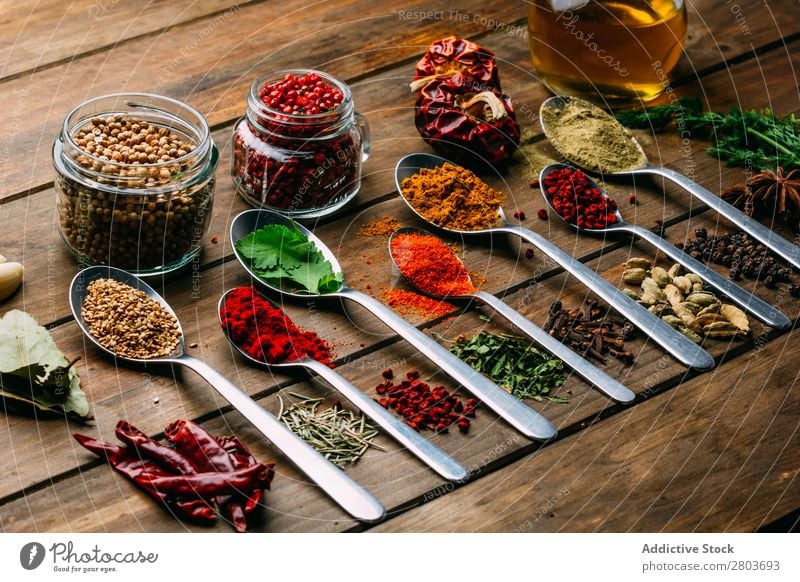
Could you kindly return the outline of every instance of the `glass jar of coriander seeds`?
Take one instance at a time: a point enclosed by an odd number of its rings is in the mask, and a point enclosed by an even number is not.
[[[83,264],[115,266],[142,276],[164,274],[186,265],[199,255],[211,212],[219,153],[210,135],[209,127],[200,113],[183,103],[163,96],[131,93],[103,96],[84,102],[68,114],[53,147],[53,162],[56,170],[55,185],[61,233],[72,254]]]
[[[369,129],[366,119],[355,111],[350,89],[343,81],[320,71],[301,69],[280,71],[264,76],[253,83],[248,96],[246,114],[234,127],[232,150],[232,177],[238,193],[253,206],[269,208],[299,219],[317,218],[338,211],[357,195],[360,187],[362,163],[367,159],[370,149]]]

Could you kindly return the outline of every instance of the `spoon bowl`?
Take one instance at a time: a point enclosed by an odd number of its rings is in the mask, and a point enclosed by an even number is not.
[[[82,270],[74,277],[69,290],[69,304],[76,322],[83,333],[98,349],[107,355],[127,364],[142,365],[153,365],[171,363],[185,355],[185,344],[183,330],[175,313],[167,302],[149,285],[140,278],[126,271],[108,266],[92,266]],[[97,279],[112,279],[143,292],[174,317],[177,324],[177,329],[180,335],[178,344],[168,356],[156,358],[142,359],[122,356],[103,346],[91,332],[83,316],[82,307],[87,294],[88,286]]]
[[[118,361],[136,365],[169,364],[184,366],[193,370],[207,382],[310,478],[345,510],[359,520],[371,523],[381,520],[385,513],[383,506],[367,491],[286,427],[247,394],[203,361],[186,354],[182,330],[178,322],[178,329],[181,333],[178,347],[167,357],[147,359],[138,359],[121,356],[101,345],[89,330],[81,312],[89,284],[96,279],[107,278],[115,280],[144,292],[175,317],[174,312],[165,300],[151,287],[137,277],[123,270],[105,266],[96,266],[84,269],[73,278],[69,292],[70,308],[80,329],[102,352]]]
[[[530,321],[500,299],[489,293],[474,288],[474,292],[458,295],[437,295],[418,285],[412,280],[404,276],[402,267],[397,264],[392,248],[392,242],[395,236],[405,233],[413,233],[429,236],[435,236],[422,229],[404,227],[394,232],[389,241],[389,254],[394,265],[407,282],[424,294],[443,300],[460,299],[475,299],[491,307],[543,348],[560,359],[586,381],[614,400],[621,403],[631,403],[635,398],[635,393],[600,369],[593,365],[570,348]],[[461,262],[454,251],[452,255],[455,260]]]
[[[399,264],[393,250],[393,241],[399,236],[406,234],[416,234],[434,237],[436,236],[424,229],[416,227],[400,227],[393,232],[389,237],[388,242],[389,257],[393,267],[406,282],[422,293],[439,300],[449,301],[454,300],[468,300],[473,298],[474,293],[450,294],[443,295],[434,293],[429,289],[423,289],[412,280],[408,278]],[[471,286],[477,291],[473,283],[471,275],[465,267],[464,272]],[[463,265],[463,263],[456,253],[450,249],[453,258]]]
[[[255,366],[268,369],[281,369],[302,368],[310,370],[326,380],[344,396],[386,432],[443,477],[454,482],[464,482],[469,476],[468,470],[399,419],[393,415],[339,374],[326,365],[307,356],[285,362],[269,363],[252,357],[231,338],[229,330],[223,326],[222,330],[229,342],[247,362]],[[234,290],[229,290],[220,299],[218,306],[218,313],[221,325],[223,321],[222,316],[227,299]],[[258,297],[268,302],[275,308],[281,310],[270,299],[254,290]]]
[[[313,243],[331,265],[334,273],[341,273],[342,269],[335,255],[313,232],[289,218],[276,212],[259,209],[251,209],[241,213],[234,218],[230,228],[230,234],[234,252],[237,259],[251,277],[262,285],[280,294],[298,299],[323,298],[333,294],[316,295],[303,290],[298,290],[288,285],[274,284],[261,278],[253,269],[248,259],[240,254],[235,243],[255,231],[270,225],[281,225],[291,229],[297,228],[301,232]]]
[[[397,162],[395,173],[396,188],[408,206],[420,219],[441,231],[455,233],[461,235],[473,235],[497,233],[508,233],[521,238],[539,249],[620,313],[686,366],[700,370],[707,370],[714,367],[714,359],[706,351],[656,316],[636,303],[616,287],[578,260],[535,232],[518,225],[509,224],[500,208],[498,212],[498,225],[488,229],[472,231],[466,231],[444,228],[429,221],[417,211],[404,195],[402,187],[403,180],[424,168],[437,168],[448,161],[443,158],[429,154],[416,153],[406,156]]]
[[[497,207],[498,218],[496,227],[476,230],[458,230],[437,225],[426,218],[411,204],[403,193],[402,182],[406,179],[418,173],[423,169],[434,169],[446,163],[454,163],[437,155],[424,153],[412,153],[401,158],[395,166],[395,181],[396,187],[407,207],[424,222],[441,231],[469,236],[484,235],[499,232],[497,228],[507,226],[508,222],[502,207]]]
[[[638,162],[627,168],[604,174],[617,176],[658,175],[676,184],[782,258],[796,269],[800,269],[800,247],[794,244],[739,210],[716,195],[682,174],[668,168],[652,164],[639,143],[617,120],[595,105],[576,97],[554,96],[544,101],[540,108],[540,120],[544,133],[562,156],[575,165],[593,173],[602,173],[599,168],[582,167],[578,160],[571,159],[568,152],[562,151],[553,140],[554,132],[549,120],[554,117],[553,113],[562,111],[569,103],[576,103],[582,107],[591,108],[608,116],[609,120],[628,136],[640,154]]]
[[[618,207],[614,211],[617,221],[602,228],[585,228],[564,219],[554,207],[546,189],[545,181],[553,171],[575,167],[564,164],[551,164],[542,169],[539,178],[539,186],[545,202],[555,215],[578,231],[595,234],[603,234],[617,232],[626,232],[646,241],[688,270],[698,275],[708,286],[725,295],[742,309],[751,313],[766,324],[778,329],[786,329],[792,325],[791,321],[786,315],[743,288],[649,230],[636,225],[626,223]],[[592,187],[600,190],[603,197],[609,198],[601,186],[589,176],[586,176]]]
[[[255,282],[278,293],[300,299],[335,298],[352,301],[365,308],[428,358],[457,382],[471,392],[496,413],[528,438],[543,441],[549,440],[555,436],[557,430],[550,422],[452,354],[445,348],[374,298],[350,287],[343,283],[338,291],[317,295],[303,294],[274,285],[260,278],[254,271],[246,258],[236,252],[236,257]],[[243,212],[235,218],[231,226],[231,239],[234,244],[258,228],[271,224],[291,225],[290,220],[270,210],[256,209]],[[330,261],[335,271],[340,264],[326,245],[309,230],[302,225],[294,224],[294,228],[305,234]]]

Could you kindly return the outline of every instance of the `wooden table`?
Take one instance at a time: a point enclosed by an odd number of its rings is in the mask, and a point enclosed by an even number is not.
[[[77,267],[59,238],[49,150],[67,111],[87,98],[119,91],[154,91],[188,102],[207,116],[222,157],[211,228],[200,263],[162,288],[183,324],[192,353],[212,364],[273,412],[280,389],[331,397],[326,384],[252,369],[234,356],[217,326],[215,306],[223,290],[250,282],[233,256],[227,234],[230,220],[247,205],[234,193],[229,175],[231,126],[243,112],[249,83],[265,72],[291,66],[326,69],[350,82],[358,108],[371,122],[374,143],[359,197],[346,213],[315,225],[315,232],[337,252],[351,285],[377,295],[392,282],[383,238],[356,238],[364,222],[387,215],[415,224],[394,190],[392,170],[397,159],[410,151],[429,151],[413,126],[413,97],[406,88],[416,62],[432,40],[451,34],[468,37],[493,50],[499,58],[504,89],[516,99],[526,152],[549,152],[534,114],[548,93],[533,74],[524,32],[525,4],[517,1],[397,2],[287,0],[278,5],[262,0],[134,3],[111,0],[75,0],[69,4],[24,0],[4,4],[0,30],[2,156],[0,160],[0,253],[25,264],[25,285],[1,310],[25,309],[47,326],[66,355],[82,358],[77,365],[97,422],[88,428],[62,420],[39,421],[12,415],[0,415],[0,528],[4,531],[207,531],[175,520],[133,486],[76,444],[70,435],[77,430],[112,441],[115,422],[122,417],[157,438],[174,418],[194,418],[216,433],[236,433],[260,459],[276,459],[278,472],[261,522],[253,525],[258,531],[754,531],[800,508],[800,396],[796,382],[800,364],[794,344],[800,331],[778,333],[755,323],[749,341],[707,343],[719,366],[704,375],[691,374],[650,342],[633,342],[639,361],[631,368],[612,361],[607,370],[639,394],[633,406],[618,406],[573,376],[567,382],[570,404],[531,404],[558,425],[559,437],[545,446],[528,441],[483,408],[468,435],[452,432],[431,439],[472,470],[472,481],[455,488],[382,436],[379,442],[388,452],[372,451],[346,471],[385,504],[389,518],[371,529],[351,520],[192,373],[165,378],[115,366],[85,342],[68,309],[66,292]],[[690,27],[685,56],[673,86],[679,95],[700,95],[711,109],[771,106],[781,114],[800,111],[796,71],[800,46],[800,13],[794,0],[723,2],[689,1]],[[295,321],[336,341],[338,371],[371,394],[383,369],[418,370],[448,384],[425,359],[363,311],[285,306]],[[484,287],[541,325],[554,298],[577,308],[588,296],[584,287],[537,256],[526,260],[523,246],[499,241],[492,249],[472,243],[464,250],[467,265],[487,278]],[[534,218],[543,201],[528,185],[535,163],[521,155],[494,184],[530,217],[525,223],[617,283],[628,255],[653,255],[650,248],[619,239],[580,237],[562,223]],[[640,205],[624,209],[626,216],[647,227],[663,219],[670,241],[681,241],[699,227],[730,229],[680,191],[654,182],[636,185]],[[706,143],[683,145],[677,135],[642,136],[653,159],[690,175],[714,192],[743,178],[742,169],[726,167],[705,153]],[[501,321],[483,322],[484,310],[472,308],[435,321],[412,320],[427,332],[450,338],[482,328],[510,331]],[[800,301],[759,286],[754,291],[796,319]],[[621,183],[618,194],[626,201],[631,187]],[[422,20],[413,12],[443,10]]]

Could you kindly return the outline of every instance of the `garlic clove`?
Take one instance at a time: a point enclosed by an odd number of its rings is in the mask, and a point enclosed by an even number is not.
[[[24,270],[23,266],[19,263],[15,262],[2,262],[0,265],[0,302],[13,294],[19,287],[22,281]]]

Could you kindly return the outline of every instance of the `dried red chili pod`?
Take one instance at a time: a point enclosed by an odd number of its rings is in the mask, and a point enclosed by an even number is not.
[[[80,434],[73,434],[74,438],[84,447],[97,455],[106,459],[112,467],[133,482],[152,498],[166,506],[177,516],[186,519],[202,522],[213,522],[216,518],[216,513],[209,503],[200,498],[186,499],[176,499],[170,492],[153,485],[150,480],[155,478],[172,476],[174,475],[158,466],[155,462],[137,457],[131,456],[125,448]]]
[[[178,420],[165,428],[165,437],[171,443],[194,464],[198,471],[230,471],[234,470],[234,465],[227,451],[221,446],[217,440],[201,427],[190,421]],[[231,499],[220,498],[216,500],[225,510],[237,531],[242,532],[246,530],[246,514],[244,507],[246,503],[239,499]]]
[[[124,420],[120,420],[117,424],[115,433],[118,439],[136,451],[143,457],[147,458],[167,469],[182,474],[193,474],[197,472],[192,462],[176,450],[170,447],[165,446],[152,439]]]
[[[265,482],[271,481],[272,469],[261,465],[255,465],[230,471],[199,473],[192,475],[175,475],[171,474],[143,472],[136,477],[136,483],[145,486],[152,486],[158,490],[175,497],[186,496],[195,496],[212,499],[223,495],[235,495],[263,487]]]
[[[432,81],[422,88],[417,99],[415,119],[416,126],[422,138],[435,149],[449,158],[466,163],[473,162],[477,159],[487,164],[497,164],[509,158],[517,149],[520,139],[520,131],[510,98],[496,90],[480,90],[475,81],[465,75],[457,74],[448,79]]]
[[[433,42],[426,53],[417,64],[415,78],[411,86],[413,91],[417,91],[429,82],[437,79],[448,78],[458,73],[463,73],[475,80],[486,88],[495,88],[501,90],[498,71],[493,53],[489,50],[481,47],[472,41],[451,36]]]

